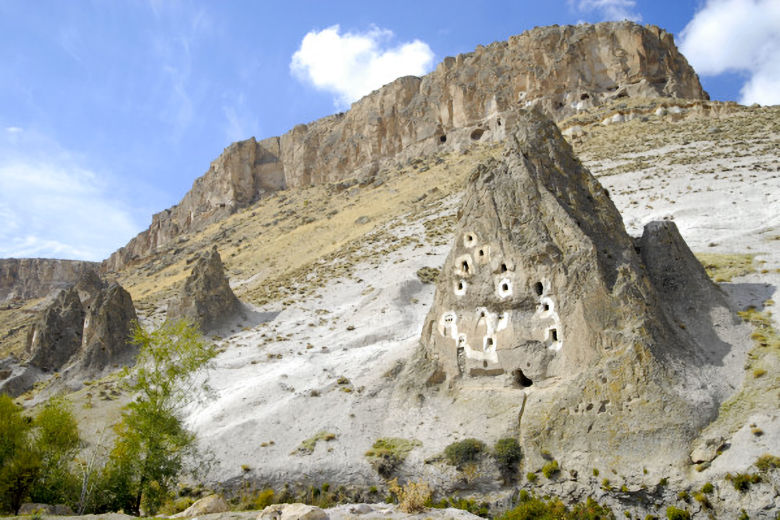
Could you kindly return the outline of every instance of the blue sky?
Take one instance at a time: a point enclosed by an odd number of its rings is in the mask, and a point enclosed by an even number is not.
[[[669,0],[451,1],[340,2],[312,1],[38,0],[0,0],[0,222],[0,257],[52,257],[100,260],[149,225],[152,214],[177,203],[223,148],[235,140],[280,135],[295,126],[347,108],[349,102],[401,74],[424,74],[445,58],[541,25],[568,24],[626,18],[658,25],[673,33],[714,99],[780,103],[780,0]]]

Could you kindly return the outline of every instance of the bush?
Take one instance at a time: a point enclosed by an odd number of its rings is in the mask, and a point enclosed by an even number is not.
[[[666,516],[668,520],[690,520],[691,517],[689,512],[684,509],[679,509],[673,506],[669,506],[666,510]]]
[[[493,455],[500,468],[503,470],[513,468],[521,459],[522,455],[522,451],[518,441],[514,438],[501,438],[495,444],[493,450]]]
[[[542,471],[543,475],[548,479],[550,479],[559,472],[559,466],[557,460],[553,460],[547,463],[543,466]]]
[[[732,482],[732,484],[736,490],[741,492],[745,492],[749,489],[751,484],[755,484],[761,482],[761,478],[760,475],[754,474],[740,473],[733,475],[729,473],[726,475],[726,479]]]
[[[421,446],[421,442],[416,440],[411,440],[400,438],[381,438],[376,440],[370,449],[365,454],[373,468],[384,478],[389,478],[415,447]]]
[[[708,482],[702,486],[701,491],[702,493],[709,494],[713,493],[714,489],[714,487],[712,483]]]
[[[486,448],[486,446],[483,442],[473,438],[469,438],[462,441],[452,443],[445,448],[444,454],[449,464],[453,465],[460,469],[466,464],[471,462],[475,462]]]
[[[576,503],[570,510],[557,498],[542,499],[522,490],[519,498],[520,502],[516,507],[498,518],[498,520],[614,520],[615,516],[611,509],[598,503],[591,498],[587,499],[585,503]]]
[[[417,513],[425,510],[431,499],[432,492],[428,484],[423,482],[410,482],[402,486],[399,485],[397,479],[393,479],[388,483],[390,492],[395,495],[399,503],[399,509],[404,512],[409,513]]]
[[[528,472],[526,475],[526,480],[527,478],[528,482],[533,483],[537,480],[538,476],[533,472]]]
[[[417,276],[423,284],[431,284],[436,282],[440,273],[439,269],[434,268],[430,267],[421,267],[416,273]]]
[[[756,460],[755,465],[758,470],[762,472],[767,472],[773,469],[780,467],[780,457],[775,456],[767,454],[761,456]]]

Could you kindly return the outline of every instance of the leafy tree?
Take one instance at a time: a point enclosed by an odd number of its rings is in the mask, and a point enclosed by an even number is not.
[[[30,497],[33,502],[53,504],[64,503],[75,505],[78,483],[78,479],[74,471],[74,460],[81,446],[77,422],[72,413],[69,403],[62,398],[56,397],[47,402],[43,409],[39,412],[34,421],[34,450],[38,453],[43,469],[30,492]]]
[[[29,420],[23,416],[21,407],[17,406],[7,394],[0,394],[0,467],[4,466],[6,461],[11,458],[26,441],[31,425]]]
[[[117,440],[110,454],[103,485],[103,497],[106,501],[97,509],[124,509],[127,513],[139,514],[142,506],[146,514],[153,514],[158,510],[183,468],[186,457],[194,453],[196,437],[185,428],[179,410],[202,394],[203,385],[195,386],[194,374],[217,354],[214,346],[206,342],[195,325],[185,321],[166,322],[157,330],[148,332],[136,325],[131,338],[139,348],[136,369],[125,374],[125,385],[138,396],[126,407],[122,419],[116,428]]]

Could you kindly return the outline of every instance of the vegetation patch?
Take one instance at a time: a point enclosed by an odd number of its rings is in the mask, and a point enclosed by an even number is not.
[[[398,502],[400,510],[407,513],[416,513],[424,511],[430,504],[432,495],[432,491],[428,484],[424,482],[409,482],[404,485],[400,485],[397,479],[393,479],[388,483],[389,487],[389,491],[393,494]]]
[[[449,464],[455,466],[459,469],[462,469],[464,465],[477,461],[486,448],[485,443],[479,440],[473,438],[469,438],[462,441],[455,442],[449,445],[445,448],[444,455]]]
[[[401,438],[391,438],[380,438],[375,441],[371,449],[366,452],[365,455],[372,467],[384,478],[389,478],[400,464],[405,460],[407,456],[413,449],[422,445],[420,441]]]
[[[615,520],[615,515],[609,507],[600,504],[588,496],[585,502],[576,503],[569,509],[559,498],[541,498],[522,489],[519,494],[518,504],[513,509],[496,518],[501,520]]]
[[[440,271],[439,269],[434,268],[425,266],[419,269],[416,273],[417,276],[420,281],[425,284],[433,284],[437,281]]]
[[[712,280],[718,283],[729,282],[735,277],[741,276],[755,272],[754,259],[755,255],[751,254],[728,254],[706,253],[697,253],[696,256],[703,266]]]
[[[293,455],[311,455],[314,451],[316,444],[320,441],[330,442],[337,438],[337,434],[322,430],[312,437],[305,440],[290,454]]]

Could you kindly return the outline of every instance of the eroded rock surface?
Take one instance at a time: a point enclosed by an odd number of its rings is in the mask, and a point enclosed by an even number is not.
[[[724,331],[733,319],[722,298],[671,223],[649,224],[637,250],[607,192],[575,157],[554,123],[534,111],[520,113],[517,128],[509,138],[503,159],[481,164],[472,175],[461,206],[455,242],[440,274],[434,303],[424,325],[421,342],[430,367],[419,375],[431,387],[442,387],[456,394],[461,386],[504,386],[502,392],[487,394],[485,399],[517,401],[519,433],[531,467],[543,465],[550,452],[565,459],[570,467],[584,470],[603,464],[661,465],[687,460],[687,447],[698,431],[716,415],[718,403],[728,394],[728,376],[721,369],[732,346],[722,339],[724,332],[715,327],[707,311],[714,306],[725,309]],[[678,324],[697,320],[702,324],[691,333]],[[689,295],[702,301],[691,304]]]
[[[49,373],[62,368],[78,350],[82,343],[85,312],[77,290],[73,286],[60,292],[53,302],[45,309],[29,333],[28,340],[29,364]]]
[[[187,319],[197,324],[204,332],[218,327],[227,319],[233,316],[241,310],[241,304],[230,288],[219,253],[215,245],[212,250],[200,257],[195,264],[190,275],[185,282],[178,298],[170,303],[167,314],[169,319]]]
[[[66,288],[76,282],[82,274],[89,272],[97,272],[100,267],[100,263],[82,261],[34,258],[24,259],[8,258],[10,259],[0,259],[0,303],[16,299],[25,300],[44,297],[52,293]]]
[[[187,231],[195,230],[246,206],[268,192],[288,187],[299,187],[374,175],[390,158],[394,160],[444,150],[460,149],[475,141],[494,141],[503,139],[514,118],[515,107],[536,107],[558,120],[611,99],[626,97],[671,97],[693,99],[708,99],[693,70],[675,46],[672,35],[654,26],[642,26],[629,22],[588,25],[539,27],[505,41],[479,47],[473,52],[445,58],[435,71],[421,78],[408,76],[397,79],[354,103],[349,111],[295,127],[282,136],[257,141],[253,138],[231,145],[194,184],[180,204],[153,216],[152,225],[105,261],[106,268],[113,271],[143,258]]]

